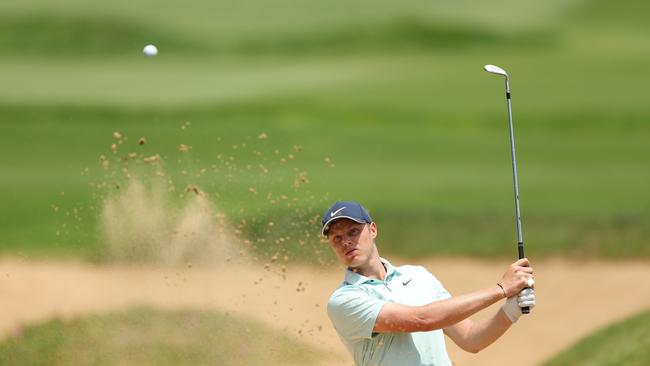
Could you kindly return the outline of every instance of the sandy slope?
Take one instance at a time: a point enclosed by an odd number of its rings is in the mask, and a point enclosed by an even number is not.
[[[37,323],[55,316],[66,318],[84,314],[119,310],[136,304],[151,305],[169,309],[190,307],[225,310],[230,313],[254,318],[281,329],[303,341],[327,351],[333,356],[323,364],[348,366],[352,362],[328,322],[324,305],[329,295],[342,279],[342,270],[335,268],[320,268],[301,266],[289,266],[284,279],[278,266],[267,270],[262,266],[238,264],[223,265],[213,268],[173,268],[101,266],[70,262],[28,262],[12,259],[0,260],[0,338],[19,332],[22,325]],[[476,355],[461,352],[449,341],[450,354],[456,365],[501,365],[512,361],[524,365],[535,365],[597,328],[637,311],[650,308],[650,263],[582,263],[574,265],[563,261],[535,262],[538,304],[532,315],[521,320],[493,346]],[[508,263],[452,259],[420,261],[439,278],[454,295],[495,284]],[[480,317],[496,311],[495,307],[475,316]],[[396,265],[404,262],[394,259]]]

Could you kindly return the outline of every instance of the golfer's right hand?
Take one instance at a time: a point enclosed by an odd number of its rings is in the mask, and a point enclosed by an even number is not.
[[[503,287],[506,297],[509,298],[519,293],[523,289],[530,286],[528,283],[529,279],[533,279],[533,270],[527,258],[523,258],[510,265],[508,269],[504,274],[499,284]]]

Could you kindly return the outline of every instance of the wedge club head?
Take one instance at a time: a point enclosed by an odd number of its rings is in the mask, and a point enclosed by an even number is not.
[[[483,67],[486,72],[498,75],[505,76],[506,80],[506,90],[508,94],[510,93],[509,78],[509,77],[506,71],[499,67],[495,65],[488,64]]]

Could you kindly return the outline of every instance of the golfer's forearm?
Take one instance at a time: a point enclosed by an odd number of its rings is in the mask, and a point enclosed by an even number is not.
[[[502,290],[497,285],[470,293],[435,302],[422,306],[416,308],[416,316],[423,321],[426,325],[427,330],[432,330],[444,328],[457,323],[467,318],[477,312],[504,298]]]
[[[499,310],[493,317],[479,321],[474,321],[465,335],[464,349],[473,352],[478,352],[491,344],[507,331],[512,324],[508,318],[502,310]]]

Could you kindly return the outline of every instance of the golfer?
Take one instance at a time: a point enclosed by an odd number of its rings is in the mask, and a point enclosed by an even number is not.
[[[470,293],[452,297],[435,276],[422,267],[408,265],[397,267],[380,257],[375,242],[378,232],[377,226],[363,207],[356,201],[337,202],[326,211],[323,217],[323,233],[339,260],[347,267],[343,283],[330,297],[327,308],[329,317],[341,339],[352,355],[356,365],[389,366],[452,365],[447,353],[443,333],[453,340],[463,350],[475,353],[485,348],[501,336],[522,315],[520,307],[535,307],[533,271],[527,259],[521,259],[509,266],[501,280],[492,285]],[[487,319],[474,321],[468,317],[502,299],[507,299],[498,312]]]

